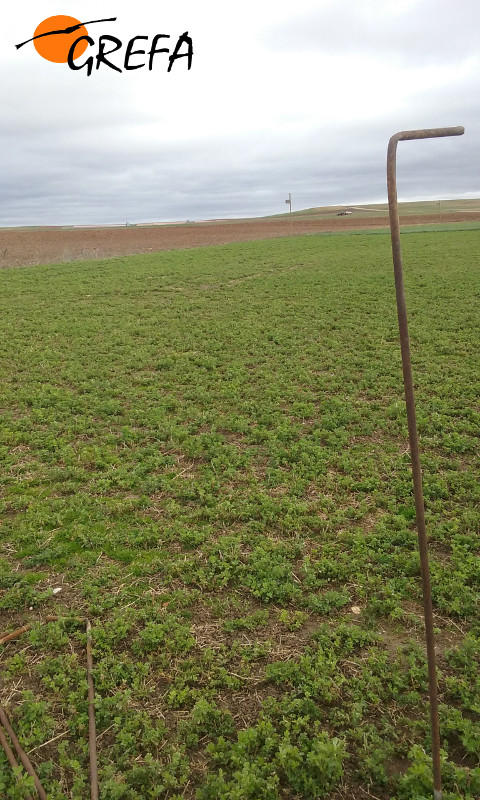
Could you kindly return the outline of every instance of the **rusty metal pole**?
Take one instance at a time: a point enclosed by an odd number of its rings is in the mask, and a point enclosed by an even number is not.
[[[408,328],[403,277],[396,181],[396,150],[399,141],[462,135],[465,128],[460,127],[405,131],[395,134],[389,141],[387,157],[387,177],[389,212],[399,328],[411,459],[422,582],[428,669],[433,768],[434,800],[442,800],[441,778],[440,745],[433,617],[423,494],[418,442]]]

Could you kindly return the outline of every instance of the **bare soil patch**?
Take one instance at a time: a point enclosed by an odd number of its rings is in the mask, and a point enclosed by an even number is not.
[[[284,236],[372,229],[389,227],[386,217],[369,216],[361,217],[335,217],[319,219],[295,219],[291,230],[289,221],[283,218],[273,219],[218,221],[167,226],[163,225],[146,227],[64,229],[60,228],[26,229],[0,229],[0,267],[23,266],[105,258],[152,252],[272,238]],[[410,225],[442,224],[454,222],[480,221],[480,212],[463,213],[408,215],[400,222]]]

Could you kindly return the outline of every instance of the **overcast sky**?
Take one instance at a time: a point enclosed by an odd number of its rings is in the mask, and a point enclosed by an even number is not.
[[[386,201],[385,161],[388,138],[400,129],[465,125],[465,136],[450,139],[400,143],[398,155],[399,200],[480,196],[480,0],[256,0],[229,3],[216,0],[178,0],[169,4],[151,0],[64,0],[50,3],[43,0],[2,1],[0,34],[0,225],[79,224],[259,216],[286,212],[285,199],[291,191],[294,209],[323,205]],[[190,72],[185,58],[178,60],[167,74],[168,55],[156,55],[151,73],[147,68],[119,73],[102,65],[91,73],[41,59],[31,43],[16,51],[15,45],[33,36],[39,22],[60,13],[85,21],[116,16],[118,21],[86,26],[95,43],[76,63],[96,53],[101,33],[120,37],[124,48],[110,58],[121,67],[129,38],[148,35],[147,49],[156,33],[170,34],[167,45],[172,50],[180,34],[187,30],[193,41],[194,56]],[[135,55],[132,65],[146,60]]]

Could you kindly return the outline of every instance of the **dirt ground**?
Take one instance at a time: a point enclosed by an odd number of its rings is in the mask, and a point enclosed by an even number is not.
[[[295,235],[388,227],[387,217],[368,216],[362,217],[336,217],[317,219],[297,219],[293,221],[292,232],[287,218],[194,223],[168,226],[64,229],[60,228],[28,229],[0,229],[0,267],[22,266],[107,258],[117,256],[245,241]],[[480,213],[460,213],[407,216],[400,223],[411,225],[442,224],[451,222],[480,221]]]

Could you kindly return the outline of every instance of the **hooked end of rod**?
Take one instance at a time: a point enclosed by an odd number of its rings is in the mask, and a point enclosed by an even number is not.
[[[450,127],[427,129],[423,129],[404,131],[395,134],[390,140],[391,143],[400,141],[430,138],[435,138],[455,136],[463,135],[465,131],[464,126],[457,126],[455,127]]]

